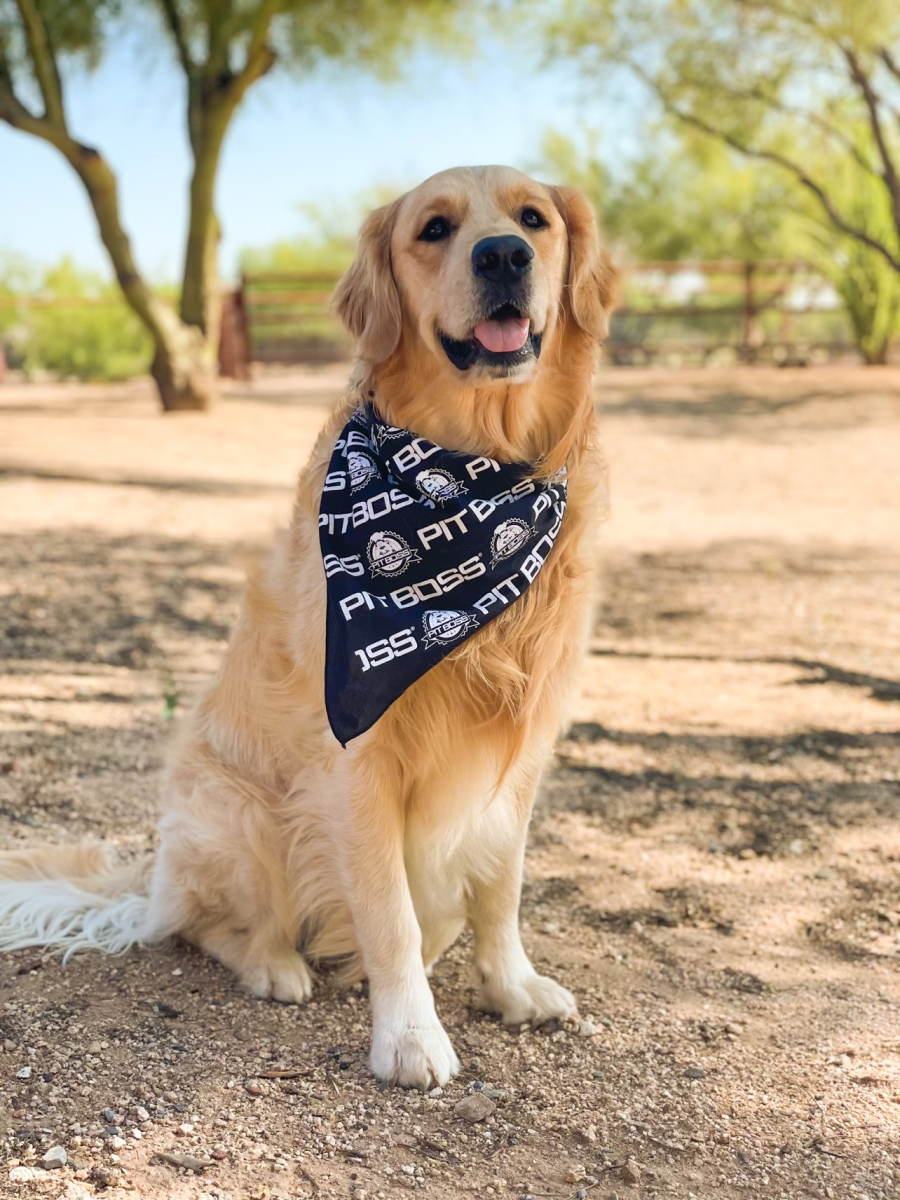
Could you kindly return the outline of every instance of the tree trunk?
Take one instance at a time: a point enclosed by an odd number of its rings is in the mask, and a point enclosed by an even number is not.
[[[125,299],[151,334],[156,348],[151,373],[158,388],[164,411],[206,410],[216,395],[216,357],[214,349],[202,330],[181,320],[171,307],[148,289],[137,269],[132,256],[129,239],[120,222],[116,179],[105,160],[92,148],[70,141],[62,147],[84,183],[97,219],[101,238],[109,254]]]
[[[163,408],[166,412],[185,411],[203,411],[209,408],[216,396],[216,376],[212,344],[197,328],[180,323],[173,312],[171,326],[166,336],[158,341],[150,371],[158,389]]]
[[[195,328],[203,335],[213,355],[217,352],[221,321],[221,299],[218,293],[218,255],[220,229],[214,206],[215,186],[223,142],[233,111],[227,95],[219,93],[208,79],[200,77],[190,82],[188,128],[194,163],[190,186],[189,222],[179,311],[181,320],[186,326]]]

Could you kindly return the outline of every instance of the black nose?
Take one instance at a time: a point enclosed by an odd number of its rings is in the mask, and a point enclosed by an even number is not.
[[[482,238],[474,247],[472,253],[473,270],[476,275],[493,282],[517,283],[529,270],[535,253],[527,242],[515,235],[506,235]]]

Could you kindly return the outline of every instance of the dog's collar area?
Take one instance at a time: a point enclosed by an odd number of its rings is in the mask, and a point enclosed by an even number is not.
[[[477,365],[482,365],[495,370],[498,374],[508,373],[532,359],[539,359],[541,352],[542,334],[530,332],[524,345],[518,350],[504,353],[493,352],[487,349],[475,338],[462,340],[454,339],[440,331],[439,335],[442,347],[452,365],[461,371],[466,371]]]

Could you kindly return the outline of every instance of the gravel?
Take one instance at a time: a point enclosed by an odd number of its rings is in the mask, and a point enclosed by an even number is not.
[[[472,1007],[470,939],[451,949],[432,980],[438,1010],[464,1066],[460,1077],[426,1095],[378,1086],[367,1070],[371,1015],[365,988],[340,989],[326,969],[308,1006],[293,1009],[243,995],[228,972],[179,942],[114,959],[77,955],[68,966],[37,950],[10,955],[0,972],[0,1196],[5,1200],[156,1200],[395,1200],[414,1192],[438,1200],[467,1196],[666,1200],[892,1200],[899,1190],[897,1029],[900,1019],[896,708],[887,690],[898,637],[892,590],[900,570],[894,488],[879,481],[897,435],[897,372],[656,373],[618,372],[609,381],[606,438],[616,473],[616,515],[604,534],[607,579],[576,722],[545,779],[527,855],[522,937],[538,968],[575,992],[581,1021],[510,1029]],[[148,388],[60,390],[51,415],[10,390],[8,453],[87,481],[5,478],[0,512],[3,689],[0,701],[0,835],[4,846],[111,836],[123,858],[153,849],[155,796],[172,722],[163,716],[215,668],[235,612],[244,568],[266,529],[289,510],[291,478],[322,418],[331,376],[311,374],[324,406],[232,398],[209,417],[161,422]],[[237,473],[252,488],[217,491],[91,484],[92,471],[114,458],[120,476],[205,471],[225,483]],[[459,1103],[493,1106],[476,1122],[457,1115]],[[43,1156],[61,1146],[67,1163],[47,1170]]]

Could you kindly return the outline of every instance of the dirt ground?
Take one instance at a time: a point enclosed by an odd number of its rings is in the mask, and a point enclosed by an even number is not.
[[[29,950],[0,961],[0,1197],[75,1200],[103,1196],[387,1200],[414,1190],[443,1200],[476,1192],[500,1197],[873,1200],[900,1195],[900,661],[900,370],[603,371],[597,391],[611,473],[612,513],[602,536],[602,596],[575,719],[547,775],[531,838],[523,912],[524,937],[536,963],[577,993],[583,1023],[508,1030],[470,1009],[469,945],[459,944],[436,969],[435,999],[465,1067],[451,1086],[426,1096],[378,1087],[365,1069],[369,1018],[364,990],[339,991],[326,979],[304,1009],[248,999],[226,971],[184,945],[69,963]],[[149,387],[0,387],[0,846],[106,838],[127,855],[152,847],[157,779],[172,725],[219,659],[236,612],[244,570],[289,512],[292,480],[343,380],[335,368],[235,386],[213,416],[158,416]],[[484,1121],[469,1123],[455,1111],[459,1100],[480,1090],[494,1108]],[[67,1165],[45,1170],[41,1158],[61,1144]]]

